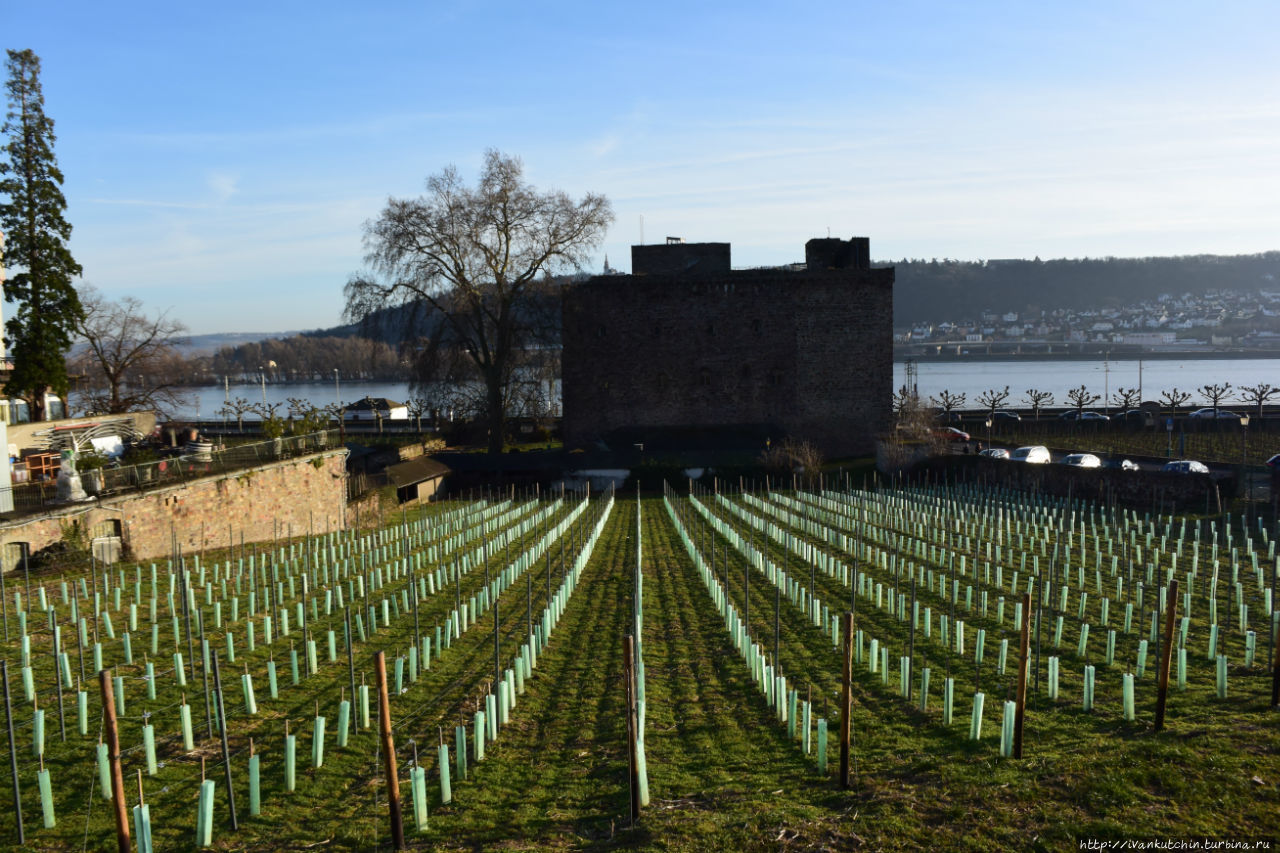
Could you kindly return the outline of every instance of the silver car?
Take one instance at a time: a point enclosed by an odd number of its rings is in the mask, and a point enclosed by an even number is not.
[[[1088,468],[1101,468],[1101,461],[1099,457],[1093,454],[1087,453],[1077,453],[1068,455],[1062,460],[1062,464],[1075,467]]]
[[[1011,461],[1019,461],[1031,463],[1042,464],[1051,462],[1051,456],[1049,450],[1043,446],[1025,446],[1018,448],[1011,453],[1009,457]]]

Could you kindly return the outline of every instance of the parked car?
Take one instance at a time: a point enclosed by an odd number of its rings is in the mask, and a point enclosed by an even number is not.
[[[1008,460],[1010,458],[1010,454],[1008,450],[1004,448],[988,448],[981,451],[978,455],[994,459]]]
[[[1051,455],[1047,448],[1043,446],[1024,446],[1018,448],[1010,453],[1009,458],[1012,461],[1020,461],[1039,464],[1047,463],[1051,462]]]
[[[1092,411],[1085,411],[1080,414],[1079,419],[1082,421],[1109,421],[1110,417],[1104,414]]]
[[[1197,474],[1209,474],[1209,468],[1200,462],[1192,460],[1180,460],[1166,463],[1163,467],[1162,471],[1174,473]]]
[[[1137,471],[1141,470],[1140,466],[1136,463],[1128,459],[1117,459],[1113,458],[1104,462],[1104,467],[1109,469],[1127,471]]]
[[[1088,468],[1097,468],[1101,467],[1101,461],[1099,457],[1093,454],[1087,453],[1077,453],[1068,455],[1062,460],[1062,464],[1075,467]]]
[[[1190,413],[1187,417],[1195,419],[1234,419],[1238,421],[1241,417],[1241,414],[1224,409],[1215,409],[1211,407],[1196,410]]]
[[[955,441],[966,442],[970,440],[970,434],[954,427],[944,427],[932,430],[932,434],[937,437],[947,441]]]
[[[1006,410],[998,410],[992,413],[992,421],[1003,421],[1020,422],[1021,418],[1017,412]]]
[[[1265,465],[1275,471],[1280,471],[1280,454],[1276,454],[1270,458],[1265,462]]]

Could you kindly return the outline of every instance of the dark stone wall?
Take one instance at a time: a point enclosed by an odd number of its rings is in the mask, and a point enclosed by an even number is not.
[[[707,275],[728,273],[731,268],[731,248],[729,243],[669,243],[665,244],[632,245],[631,251],[632,275],[666,274],[689,275]]]
[[[829,457],[873,453],[875,437],[890,424],[892,387],[891,327],[894,269],[845,269],[802,271],[783,269],[728,271],[712,275],[659,274],[598,277],[567,290],[563,305],[563,375],[564,433],[566,447],[583,446],[619,427],[722,427],[767,425],[786,435],[815,442]]]

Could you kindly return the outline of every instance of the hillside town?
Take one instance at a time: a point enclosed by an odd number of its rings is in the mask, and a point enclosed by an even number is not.
[[[1191,352],[1223,349],[1269,351],[1280,349],[1280,289],[1245,292],[1212,290],[1202,293],[1162,294],[1154,299],[1125,306],[1078,310],[1004,310],[988,307],[972,317],[944,319],[936,323],[920,323],[894,330],[894,346],[935,345],[939,347],[959,347],[962,356],[966,344],[1011,343],[1049,346],[1057,342],[1069,345],[1102,344],[1148,351]]]

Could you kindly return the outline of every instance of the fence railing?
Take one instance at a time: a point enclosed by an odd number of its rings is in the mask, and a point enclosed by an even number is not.
[[[181,453],[150,462],[125,466],[90,469],[80,472],[81,482],[88,496],[102,497],[166,487],[200,478],[253,468],[263,464],[312,454],[341,446],[339,430],[328,430],[309,434],[283,437],[218,449],[204,445],[188,445]],[[56,479],[41,482],[15,485],[10,490],[14,509],[5,516],[31,514],[51,507],[69,505],[59,500]]]

